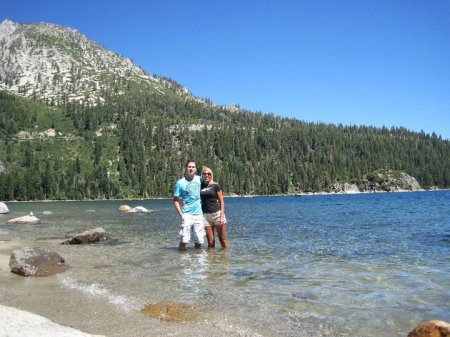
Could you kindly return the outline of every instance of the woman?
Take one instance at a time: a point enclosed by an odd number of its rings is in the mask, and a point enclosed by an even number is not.
[[[222,247],[227,249],[226,228],[225,208],[223,196],[221,188],[219,184],[213,181],[213,173],[211,169],[207,167],[203,167],[202,174],[203,179],[200,192],[206,235],[208,243],[208,247],[213,248],[215,247],[214,229],[217,231],[218,237]]]

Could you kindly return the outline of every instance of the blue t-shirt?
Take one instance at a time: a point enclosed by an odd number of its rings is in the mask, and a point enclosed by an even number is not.
[[[177,181],[174,189],[173,196],[180,198],[185,201],[185,205],[181,205],[181,209],[183,213],[194,215],[198,215],[202,214],[201,201],[200,196],[200,192],[201,180],[199,175],[195,175],[192,180],[189,180],[184,177]]]

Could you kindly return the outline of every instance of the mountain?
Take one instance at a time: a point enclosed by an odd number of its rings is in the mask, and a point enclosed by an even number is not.
[[[416,133],[403,128],[381,128],[311,123],[243,110],[236,106],[227,107],[214,105],[210,100],[197,98],[175,81],[161,76],[151,76],[127,59],[107,50],[73,29],[46,23],[21,24],[6,20],[0,26],[0,200],[81,199],[114,198],[170,197],[173,184],[183,173],[183,165],[189,157],[212,169],[225,194],[289,194],[301,190],[305,192],[332,192],[347,184],[362,186],[368,181],[379,182],[377,172],[395,172],[395,176],[410,175],[424,188],[450,188],[450,142],[434,134]],[[382,187],[391,186],[393,180],[389,177]]]
[[[23,97],[41,100],[51,104],[62,105],[74,100],[88,102],[92,104],[104,103],[105,96],[112,92],[119,94],[123,93],[123,85],[129,82],[140,83],[145,89],[163,94],[168,87],[182,96],[192,98],[187,89],[169,80],[148,75],[145,71],[132,63],[130,59],[122,57],[106,49],[75,30],[48,23],[28,24],[21,24],[6,20],[0,24],[0,88],[17,94]]]

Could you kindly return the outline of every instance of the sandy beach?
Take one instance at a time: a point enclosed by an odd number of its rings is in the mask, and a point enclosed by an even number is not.
[[[11,252],[15,249],[26,246],[47,248],[59,250],[61,240],[13,240],[11,241],[0,241],[0,336],[15,337],[29,336],[34,337],[83,337],[96,336],[119,337],[143,337],[186,334],[193,335],[199,331],[196,325],[191,326],[184,324],[171,324],[147,317],[141,314],[139,308],[128,311],[112,303],[109,298],[86,292],[62,285],[61,281],[66,273],[45,277],[23,277],[10,272],[9,263]],[[213,331],[204,330],[199,336],[211,335]],[[70,255],[64,254],[70,266],[73,260]]]
[[[16,308],[0,305],[0,336],[17,337],[27,336],[30,337],[88,337],[101,336],[99,335],[91,335],[72,328],[63,326],[55,323],[41,316],[25,311]]]
[[[0,332],[0,336],[17,337],[27,336],[32,337],[79,337],[102,336],[85,333],[76,329],[58,324],[42,316],[4,304],[13,303],[13,293],[14,279],[22,277],[10,273],[9,263],[11,252],[16,248],[27,246],[29,242],[23,241],[0,241]],[[35,280],[30,279],[31,283]],[[25,281],[22,279],[17,281]]]

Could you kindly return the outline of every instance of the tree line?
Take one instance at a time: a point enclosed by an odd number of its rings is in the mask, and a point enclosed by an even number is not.
[[[234,111],[177,95],[169,91],[162,95],[132,82],[127,84],[127,91],[122,95],[107,94],[103,103],[95,105],[81,102],[73,102],[54,108],[0,91],[0,161],[6,169],[0,176],[0,200],[83,199],[145,197],[170,197],[174,183],[182,174],[185,161],[189,158],[195,158],[199,164],[211,167],[226,193],[247,194],[287,194],[300,187],[303,191],[328,191],[334,182],[358,182],[364,175],[382,168],[403,171],[416,178],[423,187],[450,188],[450,142],[434,134],[412,132],[403,128],[333,125],[306,122],[248,111]],[[21,139],[16,136],[19,131],[43,130],[53,128],[65,137]]]

